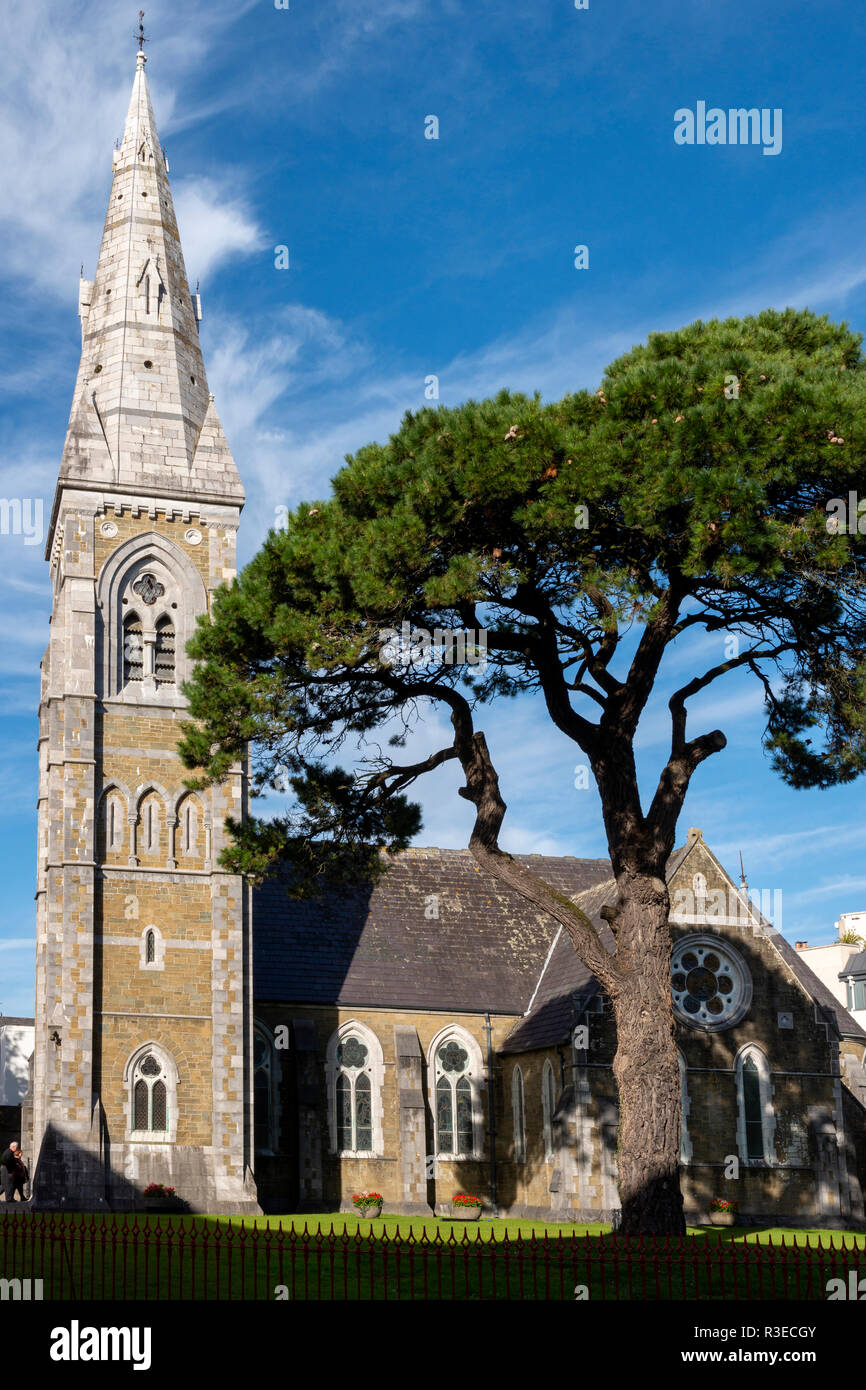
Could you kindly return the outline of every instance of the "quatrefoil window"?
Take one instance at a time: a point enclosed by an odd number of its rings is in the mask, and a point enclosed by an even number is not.
[[[140,596],[146,605],[151,606],[165,593],[165,586],[149,573],[145,573],[132,584],[133,591]]]

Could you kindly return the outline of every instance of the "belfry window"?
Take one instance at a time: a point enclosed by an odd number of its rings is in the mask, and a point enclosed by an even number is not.
[[[169,1127],[167,1078],[163,1064],[154,1053],[147,1053],[137,1062],[133,1076],[133,1130],[139,1133],[166,1133]]]
[[[124,638],[123,645],[123,656],[124,684],[142,680],[144,655],[142,625],[136,614],[132,613],[125,618],[123,629]]]
[[[155,661],[155,676],[158,684],[170,684],[175,682],[175,631],[171,619],[163,616],[158,622],[156,628]]]

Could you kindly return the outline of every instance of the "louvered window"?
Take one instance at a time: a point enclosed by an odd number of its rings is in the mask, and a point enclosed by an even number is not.
[[[156,629],[155,664],[155,676],[158,684],[172,684],[175,680],[175,632],[173,624],[169,618],[161,618],[157,624]]]
[[[124,665],[124,684],[136,681],[141,681],[143,677],[143,648],[142,625],[140,619],[134,614],[130,614],[124,621],[123,661]]]

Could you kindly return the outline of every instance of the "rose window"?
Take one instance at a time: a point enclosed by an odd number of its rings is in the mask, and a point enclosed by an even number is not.
[[[358,1069],[366,1066],[368,1057],[368,1048],[356,1037],[351,1036],[337,1047],[337,1061],[339,1066],[351,1069]]]
[[[708,937],[687,937],[674,946],[671,969],[671,984],[675,1014],[685,1023],[708,1030],[731,1027],[743,1017],[751,1000],[751,981],[746,967],[738,954],[720,940]]]

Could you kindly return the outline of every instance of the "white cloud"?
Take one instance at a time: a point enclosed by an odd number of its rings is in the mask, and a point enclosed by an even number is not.
[[[173,194],[186,269],[193,286],[198,278],[203,278],[229,259],[251,254],[263,246],[263,236],[242,196],[231,193],[232,182],[227,177],[219,181],[212,178],[187,179],[178,183]]]

